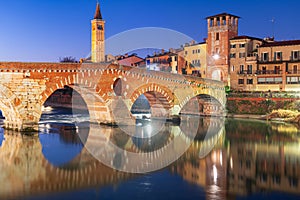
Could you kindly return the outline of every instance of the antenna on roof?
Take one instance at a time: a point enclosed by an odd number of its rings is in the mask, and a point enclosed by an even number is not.
[[[272,24],[272,36],[274,39],[275,35],[274,37],[275,32],[274,34],[275,31],[274,30],[275,21],[274,17],[270,20]]]

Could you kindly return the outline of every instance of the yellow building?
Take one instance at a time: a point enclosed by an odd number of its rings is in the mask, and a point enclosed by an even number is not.
[[[184,47],[183,54],[185,62],[185,73],[189,75],[193,75],[205,78],[206,76],[207,56],[207,44],[205,43],[196,43],[192,41],[190,44],[186,44]]]

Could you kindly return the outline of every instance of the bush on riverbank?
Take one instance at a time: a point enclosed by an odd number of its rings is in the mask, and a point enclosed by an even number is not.
[[[263,99],[265,100],[257,99],[259,100],[252,99],[250,100],[242,98],[237,99],[231,100],[232,99],[227,100],[227,112],[231,114],[249,114],[266,115],[272,111],[273,110],[277,110],[281,109],[286,110],[293,110],[300,111],[300,101],[290,101],[280,100],[274,101],[271,99]]]
[[[272,113],[267,116],[267,119],[280,119],[286,122],[290,122],[299,124],[300,122],[300,112],[296,110],[288,110],[280,109],[278,110],[273,110]]]

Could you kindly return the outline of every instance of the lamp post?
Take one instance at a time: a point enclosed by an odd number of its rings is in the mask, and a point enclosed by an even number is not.
[[[227,74],[228,72],[227,79],[227,84],[230,88],[230,69],[229,69],[230,67],[228,65],[228,57],[227,55],[221,56],[221,55],[217,53],[213,55],[212,58],[216,61],[221,59],[225,59],[225,65],[227,65]]]

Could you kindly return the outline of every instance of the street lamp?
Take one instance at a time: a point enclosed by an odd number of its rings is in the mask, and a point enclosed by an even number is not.
[[[212,58],[216,61],[222,59],[220,58],[224,58],[225,60],[225,65],[228,65],[228,57],[229,56],[225,55],[221,57],[220,54],[217,53],[213,55]],[[227,66],[227,74],[228,72],[227,79],[227,83],[230,88],[230,66]]]

